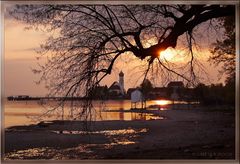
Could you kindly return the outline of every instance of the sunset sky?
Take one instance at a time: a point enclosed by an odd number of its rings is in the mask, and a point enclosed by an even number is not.
[[[44,40],[51,35],[42,31],[37,31],[33,29],[29,30],[24,29],[26,25],[17,21],[10,17],[5,14],[4,25],[4,66],[4,88],[5,96],[14,95],[21,95],[44,96],[48,91],[44,88],[44,84],[38,85],[35,84],[34,81],[38,80],[39,76],[32,73],[31,68],[36,68],[37,61],[35,58],[36,54],[35,50],[39,48],[40,43],[44,43]],[[111,85],[114,81],[118,81],[118,73],[122,70],[125,74],[125,88],[126,90],[131,87],[135,87],[140,84],[139,76],[133,76],[134,72],[132,70],[133,66],[128,65],[132,58],[121,57],[117,62],[117,66],[111,75],[104,80],[102,84]],[[215,66],[210,66],[206,61],[209,54],[209,46],[214,37],[215,36],[211,36],[209,42],[209,39],[204,38],[202,42],[201,48],[201,52],[198,52],[202,62],[206,67],[209,74],[210,81],[213,83],[219,83],[224,81],[224,78],[219,81],[217,76],[219,68],[215,68]],[[176,54],[180,54],[184,51],[168,49],[166,52],[163,52],[167,60],[171,60],[173,62],[181,59],[176,59]],[[161,86],[161,84],[153,84],[156,86]],[[135,63],[140,62],[135,60],[134,60]]]

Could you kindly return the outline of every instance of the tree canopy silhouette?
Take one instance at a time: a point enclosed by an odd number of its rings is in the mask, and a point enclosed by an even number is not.
[[[230,17],[226,17],[219,19],[220,22],[222,26],[223,26],[225,30],[224,34],[224,38],[221,40],[217,40],[214,44],[214,48],[212,51],[212,56],[210,57],[210,61],[214,63],[216,65],[223,64],[222,69],[219,73],[223,75],[223,74],[227,75],[226,82],[226,84],[231,84],[231,82],[233,86],[235,86],[235,82],[236,64],[236,51],[235,42],[236,34],[235,29],[236,31],[235,24],[235,17],[233,16]]]
[[[115,62],[121,55],[129,53],[142,60],[147,60],[148,64],[146,75],[155,60],[161,69],[175,74],[187,80],[195,79],[194,69],[193,71],[194,57],[192,50],[192,44],[195,38],[193,34],[194,28],[202,23],[215,18],[223,17],[235,14],[235,5],[92,5],[70,4],[42,4],[44,5],[35,4],[33,5],[18,5],[10,9],[10,14],[17,19],[25,22],[33,27],[39,28],[43,27],[46,31],[57,31],[57,33],[50,37],[41,47],[40,53],[44,54],[51,51],[52,56],[48,58],[47,63],[41,67],[40,72],[42,76],[41,80],[46,80],[49,88],[49,92],[53,95],[64,93],[65,97],[83,95],[89,97],[91,96],[89,91],[95,87],[111,72]],[[182,34],[186,34],[188,46],[191,57],[188,63],[190,75],[188,78],[183,72],[177,72],[171,69],[168,65],[159,59],[159,52],[165,50],[170,47],[175,48],[179,38]],[[149,44],[145,44],[151,39],[156,40]]]

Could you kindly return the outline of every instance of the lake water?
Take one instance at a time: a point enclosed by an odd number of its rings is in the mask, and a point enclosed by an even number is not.
[[[70,101],[66,103],[64,109],[64,114],[62,117],[62,112],[63,112],[62,108],[58,108],[52,114],[51,112],[47,114],[47,117],[38,117],[47,111],[51,110],[56,105],[56,101],[50,101],[45,104],[40,101],[4,101],[3,108],[4,106],[4,127],[6,128],[12,126],[21,125],[25,125],[34,124],[40,121],[44,120],[44,121],[60,119],[68,119],[70,114],[74,115],[76,112],[72,111],[71,105]],[[136,112],[130,112],[131,104],[131,100],[109,100],[104,102],[98,101],[93,101],[93,105],[94,109],[91,115],[93,120],[99,121],[104,120],[147,120],[158,119],[162,119],[164,118],[155,116],[152,114]],[[163,110],[167,109],[167,105],[172,103],[169,101],[164,100],[162,101],[156,100],[147,101],[147,106],[159,105],[162,108],[157,108]],[[140,103],[137,107],[141,107]],[[152,108],[152,110],[156,110],[156,108]]]

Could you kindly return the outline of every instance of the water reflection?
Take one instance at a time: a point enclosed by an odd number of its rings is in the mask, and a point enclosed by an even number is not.
[[[164,106],[172,104],[172,101],[168,100],[153,100],[154,104],[161,106]]]
[[[66,136],[66,140],[67,142],[67,137],[71,137],[71,135],[82,135],[81,137],[85,138],[87,141],[89,136],[85,136],[82,134],[88,134],[90,133],[93,138],[97,135],[103,135],[107,140],[101,143],[92,143],[86,144],[88,143],[77,144],[77,145],[73,147],[69,147],[60,149],[55,147],[30,148],[23,150],[19,150],[8,153],[5,154],[4,158],[5,160],[16,159],[53,159],[57,160],[62,159],[73,159],[71,158],[80,159],[85,159],[85,158],[89,159],[89,157],[99,159],[101,156],[101,150],[105,151],[106,150],[111,149],[116,146],[123,146],[135,144],[137,143],[137,138],[143,133],[147,133],[149,129],[143,128],[130,128],[126,129],[110,130],[94,131],[90,132],[84,131],[69,131],[65,130],[60,132],[61,131],[52,131],[52,132],[57,134],[58,135],[68,135]],[[93,142],[96,141],[98,137],[93,140]],[[100,156],[97,157],[97,156],[100,152]]]
[[[165,118],[157,115],[155,115],[151,113],[146,113],[139,111],[139,113],[135,111],[133,112],[132,112],[129,110],[117,110],[113,111],[109,110],[109,111],[102,112],[102,120],[119,120],[124,121],[141,120],[160,120]]]
[[[119,118],[120,120],[124,120],[124,115],[123,110],[125,109],[121,108],[120,107]]]
[[[19,125],[27,125],[36,123],[40,121],[46,121],[59,119],[58,116],[61,116],[61,110],[57,111],[59,113],[49,113],[48,116],[40,120],[35,119],[43,113],[46,109],[41,106],[38,101],[28,101],[27,103],[24,101],[6,101],[4,104],[4,118],[5,116],[4,126],[7,127]],[[132,120],[147,120],[164,119],[161,117],[155,116],[147,113],[145,114],[135,112],[129,113],[131,112],[127,112],[131,107],[131,102],[128,100],[112,100],[103,102],[101,101],[94,101],[93,104],[95,110],[91,113],[95,121],[110,120],[123,120],[127,121]],[[64,119],[69,119],[69,113],[72,113],[76,115],[78,111],[75,113],[72,111],[70,102],[66,102],[64,114]],[[155,104],[159,101],[149,101],[146,103],[150,106]],[[49,108],[54,105],[55,101],[48,101]],[[105,112],[106,111],[115,111],[117,112]],[[151,110],[155,110],[154,109],[149,108]],[[163,109],[161,106],[161,110]]]
[[[147,129],[146,128],[140,129],[129,129],[131,128],[127,129],[114,130],[110,130],[94,131],[71,131],[67,130],[59,131],[52,131],[53,133],[60,134],[70,134],[68,135],[76,134],[74,135],[81,134],[99,134],[111,136],[118,135],[135,134],[139,133],[143,133],[147,132]]]
[[[46,147],[47,148],[33,148],[24,150],[20,150],[12,153],[7,153],[4,158],[5,160],[12,159],[39,159],[39,157],[42,157],[40,156],[45,157],[47,155],[46,152],[48,149],[50,153],[50,149]]]
[[[93,157],[92,153],[94,152],[89,149],[89,147],[92,145],[90,144],[88,145],[83,145],[75,148],[61,149],[56,149],[48,147],[38,148],[33,148],[22,150],[20,150],[5,154],[4,159],[5,160],[11,160],[18,159],[16,160],[27,159],[29,160],[34,159],[38,159],[36,160],[42,159],[47,160],[45,159],[58,160],[62,160],[76,158],[74,159],[79,159],[89,158],[89,156],[90,152],[92,157]]]
[[[163,117],[151,114],[145,113],[131,113],[131,120],[154,120],[165,119]]]

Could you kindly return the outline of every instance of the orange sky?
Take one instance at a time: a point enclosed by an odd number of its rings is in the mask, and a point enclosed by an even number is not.
[[[35,67],[37,62],[35,58],[36,52],[33,50],[38,48],[41,42],[42,44],[49,34],[42,31],[28,30],[24,29],[25,25],[16,21],[8,18],[4,20],[4,83],[4,91],[6,96],[13,95],[20,95],[24,94],[28,95],[39,96],[45,95],[47,92],[43,85],[37,85],[33,82],[40,78],[32,73],[31,68]],[[141,74],[135,69],[134,71],[133,68],[140,62],[138,61],[132,60],[132,58],[122,56],[118,61],[112,75],[105,79],[102,84],[107,84],[108,86],[112,84],[112,82],[118,80],[118,74],[122,69],[125,74],[125,89],[131,87],[135,87],[140,84],[141,80],[140,81]],[[213,83],[223,82],[225,80],[218,81],[217,74],[218,70],[214,66],[210,66],[204,61],[209,54],[208,50],[204,44],[202,49],[200,54],[199,52],[199,56],[204,56],[201,60],[206,64],[207,71],[210,75],[210,78]],[[166,57],[172,61],[176,60],[174,55]],[[177,50],[180,55],[182,51]],[[128,64],[131,60],[131,66]],[[160,86],[160,84],[155,84],[156,86]],[[132,64],[135,62],[136,65]]]

